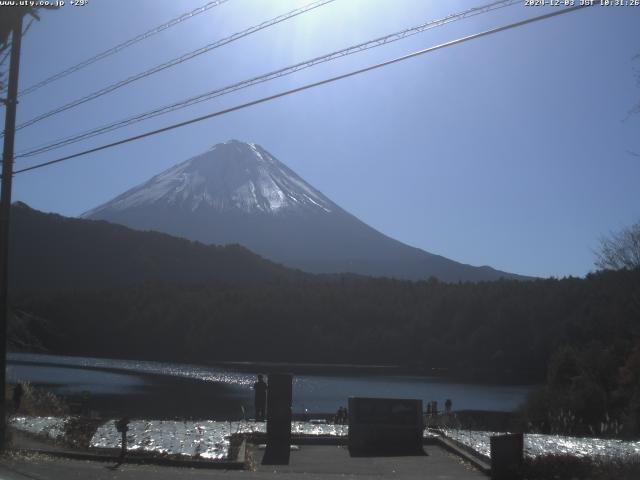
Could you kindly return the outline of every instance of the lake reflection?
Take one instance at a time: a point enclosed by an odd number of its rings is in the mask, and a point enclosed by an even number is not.
[[[85,391],[90,391],[97,394],[115,394],[120,393],[125,394],[129,391],[142,387],[148,383],[143,377],[130,374],[120,374],[102,371],[83,370],[78,368],[66,368],[54,366],[38,365],[10,365],[7,370],[7,377],[10,384],[19,381],[28,381],[34,385],[46,387],[56,393],[62,395],[76,394]]]
[[[95,394],[118,394],[124,396],[153,391],[153,386],[160,383],[167,384],[172,379],[207,385],[223,387],[225,395],[218,395],[217,404],[222,411],[232,407],[237,412],[241,404],[250,415],[253,408],[251,387],[261,366],[243,365],[243,371],[223,366],[207,366],[144,361],[139,361],[13,353],[9,356],[8,378],[10,382],[28,381],[35,385],[41,385],[63,395],[75,394],[87,389]],[[437,400],[442,407],[446,398],[452,398],[455,410],[471,409],[503,411],[513,411],[523,402],[532,386],[505,386],[462,383],[434,377],[402,375],[378,374],[369,370],[355,373],[345,368],[345,373],[317,374],[298,374],[294,376],[293,407],[294,413],[334,413],[340,405],[346,406],[348,396],[407,398],[416,398],[424,401]]]

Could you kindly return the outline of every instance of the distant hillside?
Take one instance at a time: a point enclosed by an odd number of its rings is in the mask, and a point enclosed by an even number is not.
[[[208,280],[243,281],[258,281],[294,277],[299,274],[267,260],[238,245],[224,246],[210,246],[156,232],[141,232],[107,222],[69,218],[54,214],[47,214],[33,209],[23,203],[16,203],[12,206],[10,252],[10,284],[13,290],[44,289],[97,288],[115,286],[124,286],[150,281],[187,282],[191,283]]]

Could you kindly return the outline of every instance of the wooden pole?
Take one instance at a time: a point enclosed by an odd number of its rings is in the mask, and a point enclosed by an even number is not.
[[[9,252],[9,236],[13,164],[17,99],[20,52],[22,33],[22,21],[23,15],[19,14],[15,19],[12,32],[12,41],[9,76],[6,104],[5,131],[2,164],[2,176],[0,198],[0,334],[0,385],[2,389],[0,400],[0,452],[5,450],[7,407],[5,396],[6,388],[7,321],[8,317],[8,274]]]

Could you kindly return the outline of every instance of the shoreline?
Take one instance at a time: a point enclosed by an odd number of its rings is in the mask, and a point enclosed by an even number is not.
[[[231,363],[219,368],[184,364],[166,364],[149,361],[130,361],[80,357],[41,356],[33,355],[13,355],[9,360],[11,382],[27,381],[40,391],[51,391],[79,411],[83,393],[88,390],[91,394],[87,410],[101,416],[116,417],[125,415],[133,418],[238,420],[253,417],[254,410],[252,385],[258,372],[270,371],[250,362],[242,362],[244,373],[240,369],[230,370]],[[355,373],[350,366],[344,366],[336,373],[321,371],[310,373],[295,373],[296,380],[295,387],[300,389],[293,399],[294,417],[302,419],[332,417],[339,406],[345,406],[348,396],[373,396],[391,398],[420,398],[425,402],[435,397],[442,406],[445,398],[453,398],[459,410],[481,410],[497,412],[512,412],[518,408],[512,397],[524,401],[527,389],[456,382],[449,379],[412,375],[394,374],[386,370],[380,375],[367,373],[361,369]]]
[[[290,362],[223,360],[202,361],[198,363],[186,360],[149,359],[137,358],[105,357],[98,357],[60,353],[24,352],[9,352],[7,364],[51,366],[63,368],[93,369],[116,373],[147,374],[151,375],[155,372],[141,372],[126,368],[94,366],[52,361],[27,360],[11,359],[11,355],[35,355],[55,358],[82,359],[101,361],[143,362],[151,364],[155,363],[172,364],[177,366],[201,368],[220,368],[226,370],[231,370],[241,373],[273,373],[285,371],[292,374],[327,375],[334,373],[349,374],[360,374],[364,373],[380,375],[415,376],[425,377],[436,380],[441,379],[448,383],[466,383],[472,385],[486,385],[524,387],[535,387],[541,383],[516,381],[513,372],[506,372],[497,373],[492,371],[468,373],[442,367],[430,367],[410,365],[356,364],[350,363],[312,363]]]

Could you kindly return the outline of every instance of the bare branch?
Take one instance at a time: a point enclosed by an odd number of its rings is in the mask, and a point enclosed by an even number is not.
[[[596,255],[595,265],[601,269],[610,270],[631,269],[640,268],[640,222],[636,222],[633,226],[627,227],[616,233],[611,234],[600,241],[600,248]]]

